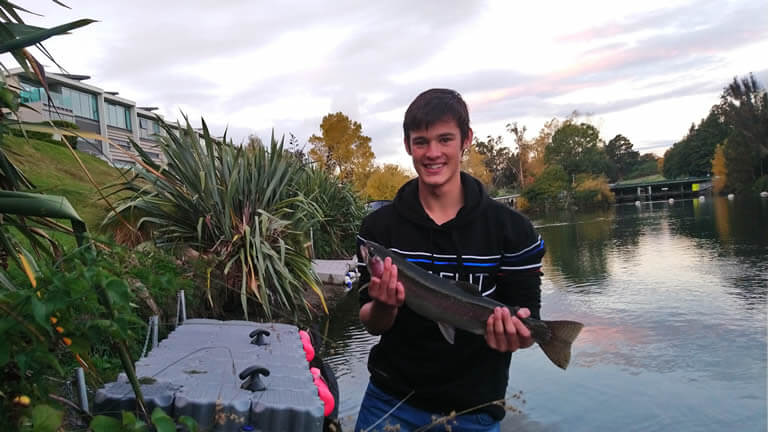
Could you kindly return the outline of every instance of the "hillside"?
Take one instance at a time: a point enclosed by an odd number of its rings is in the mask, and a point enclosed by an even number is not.
[[[62,146],[35,140],[25,140],[24,138],[6,135],[3,139],[2,148],[7,155],[23,172],[35,187],[34,192],[65,196],[87,224],[89,231],[98,231],[98,227],[108,211],[108,207],[100,198],[98,193],[68,149]],[[96,183],[101,187],[115,182],[120,177],[120,171],[95,156],[78,151],[77,153]]]

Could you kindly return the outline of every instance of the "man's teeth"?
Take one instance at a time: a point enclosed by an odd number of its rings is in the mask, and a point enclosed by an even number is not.
[[[428,164],[425,166],[429,169],[437,169],[441,167],[442,167],[443,164]]]

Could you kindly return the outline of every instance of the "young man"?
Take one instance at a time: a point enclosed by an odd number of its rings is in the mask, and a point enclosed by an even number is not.
[[[512,306],[521,306],[519,317],[540,316],[540,268],[545,246],[527,218],[490,198],[479,181],[460,171],[461,158],[473,139],[467,107],[458,92],[446,89],[431,89],[420,94],[407,109],[404,121],[405,147],[419,176],[401,187],[391,205],[383,207],[366,217],[360,229],[359,241],[372,240],[398,253],[429,271],[442,277],[470,282],[478,286],[480,293]],[[370,382],[362,403],[355,430],[384,429],[386,425],[399,425],[401,431],[414,430],[450,413],[468,412],[448,421],[452,431],[497,431],[504,412],[503,401],[506,391],[511,352],[531,346],[533,342],[527,328],[505,308],[498,308],[488,319],[484,338],[457,329],[454,344],[446,342],[436,323],[415,313],[405,304],[409,293],[397,279],[397,269],[387,258],[382,275],[370,275],[362,265],[360,283],[370,282],[368,288],[360,291],[360,318],[368,331],[382,337],[369,356]]]

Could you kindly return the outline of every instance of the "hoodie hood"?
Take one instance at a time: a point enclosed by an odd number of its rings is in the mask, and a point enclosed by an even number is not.
[[[424,228],[437,229],[450,229],[462,226],[472,221],[474,216],[481,212],[487,203],[487,194],[481,182],[468,174],[462,171],[460,177],[464,200],[464,204],[453,219],[441,225],[437,225],[428,215],[421,204],[418,193],[419,184],[417,178],[411,180],[401,187],[393,201],[393,206],[399,215]]]

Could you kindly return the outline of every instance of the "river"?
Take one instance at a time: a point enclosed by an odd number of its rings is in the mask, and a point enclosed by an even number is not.
[[[575,344],[570,367],[565,372],[552,365],[537,346],[513,354],[508,391],[508,404],[516,409],[502,422],[502,430],[535,432],[578,431],[766,431],[766,392],[766,295],[768,291],[768,199],[738,197],[731,201],[722,197],[666,202],[620,205],[601,211],[532,218],[548,249],[543,266],[543,318],[579,320],[586,326]],[[336,373],[340,388],[340,414],[345,431],[351,431],[368,377],[366,366],[368,351],[377,339],[364,332],[357,318],[357,297],[351,294],[335,307],[326,325],[325,358]]]

